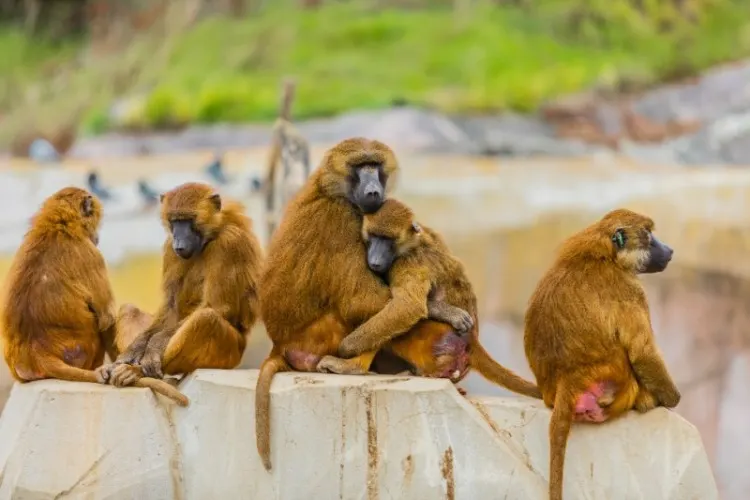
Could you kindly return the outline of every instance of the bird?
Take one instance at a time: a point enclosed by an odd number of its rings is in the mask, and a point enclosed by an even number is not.
[[[145,179],[138,179],[138,190],[140,195],[144,202],[148,206],[152,206],[158,203],[160,197],[158,193],[149,185]]]
[[[261,191],[263,184],[261,180],[257,175],[253,175],[250,179],[250,189],[253,193]]]
[[[224,172],[222,158],[221,154],[216,153],[212,162],[207,166],[205,170],[208,175],[219,184],[228,184],[229,180]]]
[[[28,154],[30,158],[39,163],[55,163],[59,162],[61,158],[59,154],[52,143],[43,138],[37,138],[29,145]]]
[[[89,190],[99,198],[103,200],[109,200],[113,198],[113,197],[109,190],[105,187],[100,184],[99,176],[97,172],[92,170],[87,177],[87,182]]]

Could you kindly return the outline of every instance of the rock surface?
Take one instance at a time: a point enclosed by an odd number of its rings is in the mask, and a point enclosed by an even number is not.
[[[295,499],[319,498],[416,499],[473,499],[482,498],[545,499],[548,473],[547,425],[550,412],[539,402],[515,398],[462,398],[448,381],[403,377],[348,377],[314,374],[280,374],[272,389],[272,473],[265,472],[256,453],[254,431],[254,392],[257,370],[203,370],[191,375],[180,387],[192,399],[189,408],[176,408],[145,389],[118,389],[90,384],[47,381],[16,385],[0,420],[0,498],[179,499],[230,498]],[[697,429],[676,414],[662,408],[645,415],[632,414],[604,426],[575,426],[569,442],[565,489],[566,498],[608,499],[718,499],[716,485]]]

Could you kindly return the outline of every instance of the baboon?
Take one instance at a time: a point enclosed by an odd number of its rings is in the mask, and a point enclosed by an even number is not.
[[[679,403],[680,393],[670,376],[654,339],[646,295],[637,275],[641,273],[657,273],[665,270],[673,255],[673,250],[653,236],[654,224],[650,218],[625,209],[608,212],[602,219],[569,238],[562,246],[554,263],[541,279],[531,297],[525,317],[525,353],[547,406],[553,409],[549,428],[550,450],[550,471],[549,496],[551,500],[562,500],[564,457],[572,421],[599,423],[619,416],[632,409],[644,412],[657,406],[674,407]]]
[[[15,256],[8,275],[2,310],[2,336],[4,343],[4,356],[14,378],[21,382],[52,378],[71,381],[102,382],[92,370],[102,364],[115,324],[115,302],[108,278],[105,260],[97,247],[99,226],[102,216],[101,202],[84,189],[67,186],[47,198],[32,220],[31,226]],[[184,406],[188,403],[187,398],[166,382],[145,377],[136,385],[151,388]]]
[[[269,411],[271,382],[273,374],[293,368],[288,361],[302,355],[312,357],[311,370],[315,368],[321,356],[337,354],[338,344],[344,336],[383,309],[392,297],[388,286],[367,267],[365,246],[361,239],[362,214],[376,212],[394,184],[393,178],[398,172],[397,160],[392,150],[381,142],[360,138],[351,138],[341,142],[326,152],[319,168],[314,171],[296,197],[291,201],[277,230],[271,238],[260,288],[261,311],[273,348],[261,367],[256,389],[256,433],[258,450],[266,469],[270,470],[270,430]],[[424,305],[396,318],[384,318],[381,323],[394,322],[382,328],[382,332],[405,332],[427,313]]]
[[[208,184],[186,183],[160,196],[162,222],[168,235],[163,248],[162,287],[162,304],[153,318],[130,304],[121,309],[122,323],[119,327],[115,346],[121,351],[114,363],[101,368],[102,377],[117,386],[129,385],[144,375],[158,377],[164,374],[187,374],[199,368],[230,369],[239,365],[245,348],[248,333],[258,317],[258,286],[262,257],[260,245],[241,204],[224,201]]]
[[[383,310],[344,339],[338,350],[347,356],[358,355],[350,360],[327,356],[321,360],[318,370],[339,373],[363,373],[379,348],[384,347],[411,364],[420,376],[448,378],[458,383],[472,367],[488,380],[518,393],[537,398],[542,398],[539,389],[492,359],[479,341],[477,300],[463,265],[451,252],[441,236],[435,230],[415,222],[413,212],[404,204],[392,198],[385,201],[378,211],[364,216],[361,235],[367,244],[367,264],[374,272],[386,276],[391,288],[393,299]],[[413,301],[427,308],[429,319],[420,321],[415,328],[384,345],[380,329],[371,329],[370,324],[377,324],[378,316],[392,314],[399,310],[410,310]]]
[[[294,126],[291,121],[291,108],[294,96],[295,86],[292,81],[288,80],[284,82],[280,114],[273,127],[271,147],[267,166],[265,186],[267,231],[269,239],[278,225],[285,208],[310,175],[310,147],[308,142]]]

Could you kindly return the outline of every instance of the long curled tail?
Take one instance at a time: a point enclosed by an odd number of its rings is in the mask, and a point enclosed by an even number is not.
[[[509,369],[504,367],[491,358],[489,354],[479,342],[475,339],[470,348],[470,366],[477,371],[485,378],[489,381],[505,387],[510,390],[520,394],[538,399],[542,398],[541,392],[536,385],[522,378]]]
[[[573,418],[574,401],[564,383],[560,381],[558,385],[553,409],[549,426],[550,453],[549,500],[563,500],[563,483],[564,463],[567,443]]]
[[[189,399],[175,387],[165,381],[149,377],[144,377],[137,380],[134,385],[138,387],[143,387],[152,389],[153,391],[163,395],[172,400],[181,407],[186,407],[189,403]]]
[[[264,466],[267,471],[271,471],[270,446],[270,391],[273,376],[278,372],[289,371],[290,368],[285,359],[279,354],[273,353],[262,363],[256,386],[255,406],[256,418],[256,443],[258,451]]]

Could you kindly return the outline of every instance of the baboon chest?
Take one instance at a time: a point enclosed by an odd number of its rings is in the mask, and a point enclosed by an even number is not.
[[[199,307],[203,300],[204,288],[204,274],[201,267],[196,267],[188,270],[177,284],[177,288],[176,301],[175,305],[177,309],[179,318],[183,319],[192,313]]]

